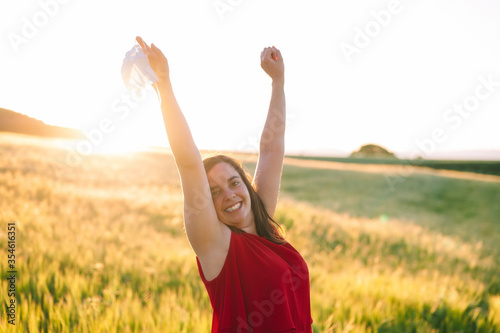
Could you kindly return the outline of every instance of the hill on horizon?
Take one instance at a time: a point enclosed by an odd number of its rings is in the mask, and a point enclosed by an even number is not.
[[[44,122],[16,112],[4,108],[0,108],[0,132],[10,132],[22,134],[26,134],[35,136],[64,138],[75,139],[82,139],[84,137],[81,131],[74,129],[50,125],[45,124]]]
[[[387,158],[396,159],[396,158],[395,154],[380,146],[375,144],[366,144],[361,147],[356,151],[352,152],[350,156],[352,158]]]

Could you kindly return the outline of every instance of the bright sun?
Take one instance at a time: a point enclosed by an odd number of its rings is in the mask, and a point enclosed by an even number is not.
[[[136,152],[144,149],[144,145],[137,142],[134,138],[129,136],[124,133],[113,133],[113,135],[109,135],[103,143],[95,147],[95,153],[102,154],[123,154]]]
[[[113,125],[112,130],[102,136],[96,135],[100,140],[94,140],[93,153],[104,154],[125,154],[144,150],[151,146],[166,145],[166,135],[163,128],[163,124],[158,124],[158,119],[152,119],[148,114],[144,114],[138,117],[134,117],[122,122],[118,122]]]

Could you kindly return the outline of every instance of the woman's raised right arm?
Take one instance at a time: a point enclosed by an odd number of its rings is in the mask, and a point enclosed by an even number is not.
[[[141,37],[137,37],[137,41],[147,55],[152,68],[159,80],[154,86],[159,98],[165,127],[169,141],[171,149],[180,172],[186,168],[200,167],[201,157],[192,137],[189,127],[180,108],[174,95],[170,79],[168,61],[162,52],[153,43],[150,48],[142,39]]]
[[[154,86],[160,100],[165,127],[171,148],[181,179],[184,201],[184,221],[187,235],[191,245],[198,257],[204,257],[218,245],[224,244],[224,225],[219,221],[214,207],[208,182],[201,157],[192,137],[188,124],[175,98],[169,76],[168,61],[162,52],[153,43],[150,47],[138,36],[137,41],[147,55],[151,66],[159,80]]]

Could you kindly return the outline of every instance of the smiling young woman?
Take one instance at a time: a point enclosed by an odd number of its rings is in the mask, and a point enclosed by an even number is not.
[[[159,80],[154,86],[160,100],[166,131],[181,179],[184,198],[184,222],[188,239],[195,253],[200,276],[207,290],[213,310],[212,332],[284,332],[307,333],[311,332],[309,276],[306,262],[299,253],[282,235],[280,225],[273,220],[278,198],[284,154],[284,140],[286,111],[284,89],[284,63],[280,52],[275,46],[264,48],[261,54],[261,67],[272,78],[272,94],[268,114],[260,143],[259,158],[252,183],[239,162],[221,154],[202,160],[187,123],[175,98],[169,76],[168,60],[154,44],[149,46],[138,36],[139,42]]]

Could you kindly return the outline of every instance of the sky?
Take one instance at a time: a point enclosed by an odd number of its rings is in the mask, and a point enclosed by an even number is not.
[[[345,155],[368,143],[378,144],[401,156],[432,158],[465,151],[474,157],[474,151],[492,151],[500,160],[500,2],[493,0],[417,0],[299,1],[289,0],[117,1],[39,0],[12,1],[0,0],[0,106],[41,120],[48,124],[85,130],[92,149],[102,146],[121,148],[143,145],[169,146],[156,93],[149,88],[141,101],[132,100],[123,83],[120,72],[125,53],[134,46],[137,35],[158,46],[168,58],[174,91],[199,149],[256,151],[268,109],[271,92],[271,80],[260,67],[260,53],[265,46],[275,46],[281,50],[285,64],[285,89],[287,109],[286,153]]]

